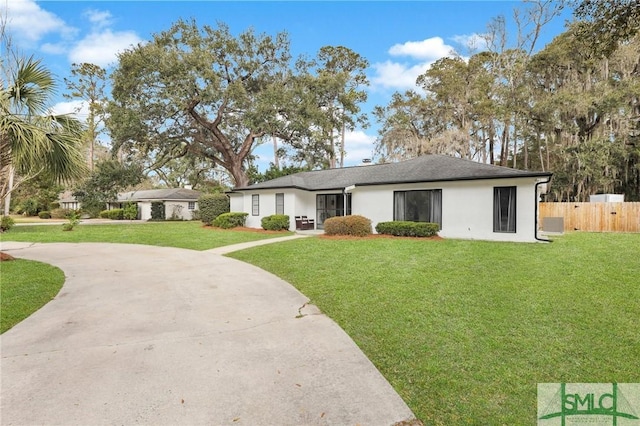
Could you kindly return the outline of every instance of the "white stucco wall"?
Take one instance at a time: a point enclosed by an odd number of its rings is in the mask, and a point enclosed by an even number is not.
[[[248,213],[246,225],[247,227],[258,228],[262,228],[261,220],[264,217],[276,214],[276,193],[284,193],[284,214],[290,216],[290,229],[295,229],[295,222],[293,216],[293,212],[295,209],[295,194],[291,192],[287,193],[283,191],[261,190],[263,191],[255,191],[245,194],[244,203],[245,209],[244,211]],[[258,215],[253,215],[253,195],[259,195],[259,204]]]
[[[230,211],[233,212],[242,212],[246,211],[244,207],[244,199],[245,195],[246,194],[237,192],[238,193],[232,193],[226,194],[229,196],[230,200]]]
[[[138,207],[140,220],[146,221],[147,220],[151,219],[151,202],[138,202]]]
[[[165,218],[169,219],[175,212],[177,217],[186,220],[192,220],[192,210],[188,209],[189,201],[172,201],[168,200],[164,202],[165,210]],[[198,210],[198,204],[196,201],[194,210]]]
[[[377,186],[359,186],[352,190],[352,214],[365,216],[371,220],[375,233],[375,225],[380,222],[393,220],[393,191],[442,189],[442,229],[438,234],[445,238],[475,239],[522,242],[535,242],[535,207],[536,199],[534,195],[536,178],[519,178],[517,179],[496,179],[427,183],[402,184]],[[340,190],[311,192],[294,189],[282,189],[278,190],[258,190],[250,192],[231,194],[231,211],[244,211],[248,213],[247,227],[261,228],[261,218],[275,213],[275,193],[285,193],[284,213],[290,216],[290,230],[295,230],[295,216],[305,216],[316,219],[316,194],[340,193]],[[493,232],[493,205],[494,189],[498,186],[516,186],[516,233],[501,233]],[[252,194],[258,194],[260,198],[259,216],[252,216]]]
[[[244,212],[248,213],[246,224],[247,227],[256,228],[262,228],[261,222],[262,218],[271,215],[276,214],[276,193],[284,193],[284,214],[290,216],[290,230],[295,231],[295,216],[300,216],[305,215],[311,218],[315,218],[315,194],[295,189],[289,189],[287,190],[259,190],[241,193],[234,193],[230,194],[230,210],[233,212]],[[252,195],[259,195],[259,214],[254,216],[252,213]]]
[[[535,178],[522,178],[518,179],[500,179],[396,185],[356,187],[352,192],[352,214],[362,215],[372,220],[373,228],[378,222],[393,221],[393,191],[437,189],[442,189],[442,229],[438,234],[445,238],[453,238],[527,242],[536,241],[534,232],[535,214]],[[499,186],[516,186],[516,233],[501,233],[493,232],[493,188]]]
[[[165,215],[165,219],[169,219],[174,211],[178,212],[178,217],[184,220],[192,220],[192,211],[188,207],[189,201],[172,201],[168,200],[164,201]],[[138,207],[140,220],[146,221],[151,219],[151,211],[152,201],[138,201]],[[198,204],[196,200],[194,210],[198,210]]]

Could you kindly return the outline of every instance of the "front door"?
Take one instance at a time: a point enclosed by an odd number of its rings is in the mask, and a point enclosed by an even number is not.
[[[325,220],[331,217],[345,215],[345,210],[344,206],[346,197],[346,202],[347,206],[346,211],[346,215],[351,215],[351,193],[346,194],[338,193],[333,194],[318,194],[316,197],[316,225],[317,229],[324,229],[323,224]]]

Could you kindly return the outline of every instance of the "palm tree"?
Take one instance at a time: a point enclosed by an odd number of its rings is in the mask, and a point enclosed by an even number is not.
[[[5,202],[4,214],[8,214],[10,195],[12,191],[22,183],[39,175],[45,175],[56,181],[70,181],[81,178],[86,172],[86,166],[81,150],[83,128],[78,120],[68,115],[56,115],[48,113],[49,102],[55,91],[55,82],[51,73],[40,62],[32,57],[26,59],[14,56],[14,60],[10,63],[9,55],[4,55],[0,68],[2,83],[0,95],[0,203]]]

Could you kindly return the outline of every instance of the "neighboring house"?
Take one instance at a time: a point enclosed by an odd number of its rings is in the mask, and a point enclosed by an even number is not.
[[[202,193],[198,191],[182,188],[168,189],[142,190],[118,194],[117,202],[109,203],[108,209],[121,208],[127,203],[132,202],[136,202],[138,206],[138,219],[143,220],[147,220],[151,219],[151,205],[155,202],[162,202],[164,205],[166,219],[174,218],[177,219],[192,220],[193,211],[198,209],[198,199]]]
[[[318,229],[323,229],[323,223],[329,217],[354,214],[370,218],[374,227],[379,222],[398,220],[433,222],[440,224],[440,235],[446,238],[455,238],[531,242],[538,240],[538,208],[539,196],[551,179],[552,173],[526,171],[478,163],[473,161],[439,155],[427,155],[402,162],[303,172],[235,189],[229,193],[232,211],[248,212],[247,227],[259,228],[263,217],[278,213],[290,216],[291,230],[295,229],[295,216],[314,218]]]
[[[58,202],[61,208],[66,209],[77,210],[81,207],[75,196],[73,195],[72,191],[65,191],[59,195]]]

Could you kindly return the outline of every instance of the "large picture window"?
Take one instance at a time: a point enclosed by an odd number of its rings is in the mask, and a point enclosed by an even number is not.
[[[516,233],[516,187],[512,186],[510,187],[494,187],[494,200],[493,223],[493,232],[512,233]]]
[[[276,193],[275,196],[276,201],[275,210],[276,214],[283,215],[284,215],[284,193]]]
[[[394,220],[401,221],[430,222],[436,223],[442,228],[442,189],[435,189],[433,190],[399,191],[394,192]]]
[[[259,214],[259,194],[253,194],[252,197],[252,215],[254,216],[258,216]]]

